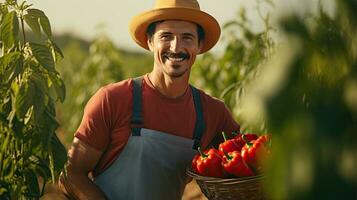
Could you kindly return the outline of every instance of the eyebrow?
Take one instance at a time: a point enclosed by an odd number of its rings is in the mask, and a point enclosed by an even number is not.
[[[184,36],[189,36],[195,38],[196,36],[194,34],[188,33],[183,33]]]
[[[159,32],[159,35],[170,35],[174,34],[171,32],[166,31],[162,32]],[[185,36],[189,36],[195,38],[196,36],[194,34],[190,33],[186,32],[188,33],[184,33],[181,35]]]
[[[171,35],[173,33],[169,32],[159,32],[159,35],[165,35],[170,34]]]

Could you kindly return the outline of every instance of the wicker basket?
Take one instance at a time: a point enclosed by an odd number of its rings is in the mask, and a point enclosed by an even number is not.
[[[221,178],[207,177],[196,174],[191,168],[188,168],[186,172],[188,176],[189,176],[195,179],[201,190],[204,194],[209,200],[265,200],[263,193],[262,188],[262,179],[264,178],[262,175],[242,178]]]

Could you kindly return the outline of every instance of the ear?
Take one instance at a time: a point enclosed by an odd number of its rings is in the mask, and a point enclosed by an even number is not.
[[[147,37],[147,44],[151,52],[152,50],[153,52],[153,44],[152,37]]]
[[[204,41],[200,40],[198,46],[198,53],[201,53],[201,49],[202,51]]]

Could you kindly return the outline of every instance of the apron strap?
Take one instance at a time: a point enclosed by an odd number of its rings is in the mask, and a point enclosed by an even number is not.
[[[142,83],[143,77],[141,76],[142,77],[137,77],[133,79],[133,112],[131,120],[131,125],[132,135],[135,136],[140,136],[141,128],[143,127],[144,121],[142,115]],[[194,142],[193,149],[197,150],[200,144],[201,139],[203,135],[205,129],[205,125],[201,100],[200,94],[199,90],[194,87],[190,85],[192,92],[194,103],[196,114],[196,120],[194,130],[193,138]]]
[[[200,144],[201,139],[203,135],[205,128],[205,124],[203,115],[203,111],[202,107],[201,98],[199,90],[194,87],[190,85],[191,89],[192,89],[192,93],[194,101],[195,108],[196,114],[196,119],[193,137],[194,142],[193,149],[197,150]]]
[[[131,125],[132,135],[135,136],[140,136],[140,132],[143,125],[142,108],[142,83],[143,77],[141,76],[142,77],[137,77],[133,79],[133,112],[131,120]]]

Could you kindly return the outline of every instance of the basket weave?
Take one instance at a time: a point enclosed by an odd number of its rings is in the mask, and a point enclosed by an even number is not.
[[[196,174],[191,168],[188,168],[186,172],[188,176],[189,176],[195,179],[201,190],[204,194],[209,200],[265,200],[262,189],[262,179],[265,178],[261,175],[249,177],[239,178],[221,178],[207,177]]]

